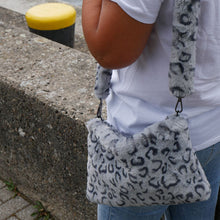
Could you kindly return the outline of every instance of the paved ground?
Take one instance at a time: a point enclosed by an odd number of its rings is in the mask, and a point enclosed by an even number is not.
[[[36,210],[33,205],[31,203],[20,196],[18,196],[14,197],[15,193],[8,190],[7,186],[5,185],[3,181],[0,180],[0,220],[34,220],[34,217],[31,216],[32,213],[36,212]]]
[[[0,0],[0,6],[3,7],[7,8],[20,13],[24,14],[28,11],[27,10],[36,5],[39,4],[47,2],[65,2],[75,6],[81,6],[82,4],[82,0]]]

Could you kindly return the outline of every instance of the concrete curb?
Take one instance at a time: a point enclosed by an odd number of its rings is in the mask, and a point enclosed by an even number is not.
[[[32,203],[24,198],[20,197],[22,196],[16,196],[15,198],[15,193],[12,192],[8,190],[6,185],[5,184],[1,179],[0,182],[0,211],[1,215],[0,216],[0,220],[34,220],[34,217],[31,216],[31,214],[37,211],[34,207]]]
[[[89,203],[85,197],[86,179],[86,164],[87,158],[86,139],[87,133],[84,122],[95,116],[95,109],[98,102],[93,96],[94,75],[96,66],[93,58],[89,55],[64,46],[28,32],[9,23],[4,20],[0,21],[0,116],[1,120],[0,129],[0,162],[1,177],[5,179],[12,179],[18,187],[20,191],[34,200],[41,201],[54,217],[67,220],[80,219],[96,219],[96,206]],[[6,12],[11,15],[10,11]]]

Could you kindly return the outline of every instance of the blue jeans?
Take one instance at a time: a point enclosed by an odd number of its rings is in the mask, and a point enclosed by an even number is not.
[[[212,193],[210,199],[206,201],[189,204],[176,205],[168,206],[159,206],[137,207],[112,207],[104,205],[98,205],[98,220],[160,220],[164,213],[167,220],[214,220],[215,210],[216,205],[218,197],[218,193],[220,182],[220,143],[218,143],[206,149],[197,152],[197,156],[202,166],[211,185]]]

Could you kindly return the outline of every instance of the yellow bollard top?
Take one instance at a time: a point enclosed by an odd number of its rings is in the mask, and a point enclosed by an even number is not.
[[[74,24],[75,23],[76,15],[76,10],[71,6],[66,4],[60,3],[44,3],[46,4],[41,4],[33,7],[28,10],[25,15],[28,26],[33,29],[40,30],[57,30],[65,28],[70,26]]]

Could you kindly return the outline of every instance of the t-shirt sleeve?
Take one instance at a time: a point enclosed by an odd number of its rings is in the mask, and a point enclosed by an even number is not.
[[[154,23],[158,15],[161,5],[164,0],[111,0],[111,1],[116,3],[130,16],[136,20],[143,23],[147,23],[149,24]]]

